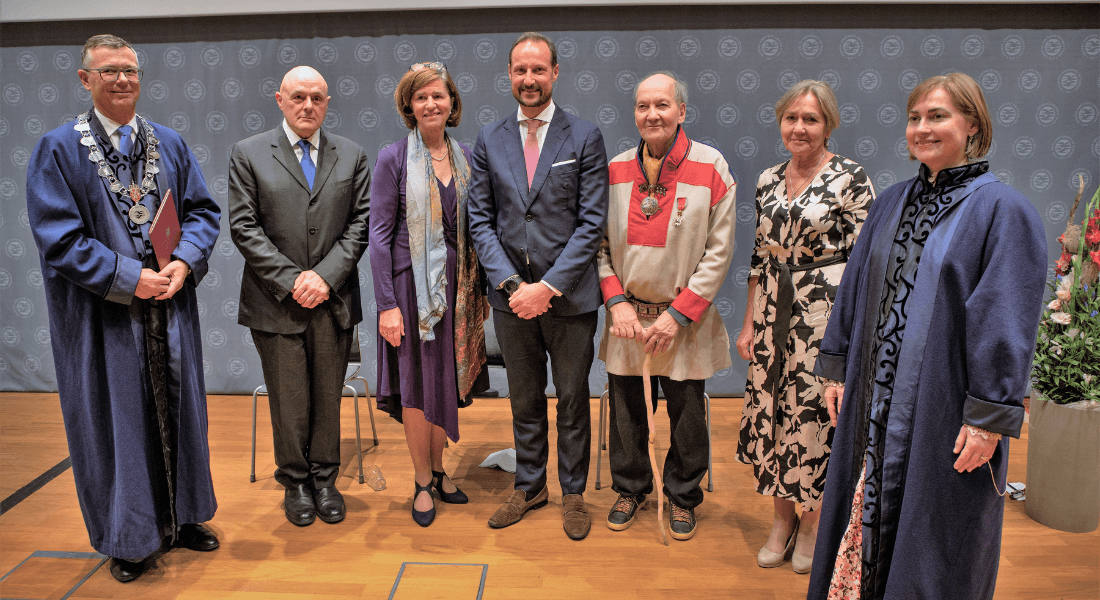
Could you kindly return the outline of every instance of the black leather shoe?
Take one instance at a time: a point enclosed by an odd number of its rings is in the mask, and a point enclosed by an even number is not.
[[[433,522],[436,515],[436,509],[434,505],[434,498],[432,508],[427,511],[418,511],[415,507],[415,502],[418,495],[422,492],[426,492],[431,500],[432,498],[431,492],[432,490],[432,484],[430,483],[423,487],[414,480],[414,493],[411,511],[412,516],[415,522],[422,527],[427,527]]]
[[[434,488],[441,500],[446,503],[453,504],[465,504],[469,502],[469,497],[456,486],[456,492],[448,493],[443,490],[442,484],[443,478],[447,477],[446,472],[440,472],[432,471]]]
[[[194,551],[207,552],[215,550],[221,545],[215,534],[202,524],[185,524],[180,527],[175,546],[180,547],[187,548]]]
[[[110,571],[112,576],[120,583],[126,583],[134,580],[144,573],[145,569],[145,561],[133,562],[118,558],[112,557],[110,561]]]
[[[308,484],[302,483],[286,489],[284,495],[284,512],[287,520],[298,526],[306,526],[314,522],[317,515],[316,508]]]
[[[341,493],[333,486],[322,488],[313,492],[313,499],[316,506],[317,513],[321,520],[327,523],[336,523],[341,521],[345,518],[346,512],[345,503]]]

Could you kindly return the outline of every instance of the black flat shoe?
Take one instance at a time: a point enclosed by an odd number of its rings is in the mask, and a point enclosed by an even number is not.
[[[187,548],[194,551],[207,552],[215,550],[220,546],[219,541],[213,532],[212,532],[202,524],[185,524],[180,526],[175,545],[177,547]]]
[[[336,523],[344,520],[346,513],[346,507],[342,495],[334,486],[330,486],[314,491],[313,498],[316,507],[317,513],[321,520],[327,523]]]
[[[415,507],[415,501],[420,492],[424,492],[428,493],[429,498],[432,498],[431,492],[433,487],[431,483],[425,486],[422,486],[414,481],[415,490],[414,493],[412,507],[412,516],[415,522],[422,527],[427,527],[433,522],[436,515],[436,511],[433,498],[433,507],[427,511],[418,511]]]
[[[302,483],[286,489],[284,495],[284,513],[288,521],[298,526],[306,526],[311,524],[317,516],[316,509],[311,492],[307,484]]]
[[[126,583],[136,579],[145,572],[145,561],[133,562],[118,558],[111,557],[109,569],[113,577],[120,583]]]
[[[445,472],[440,472],[432,471],[433,481],[430,485],[434,485],[435,490],[443,502],[451,504],[465,504],[469,502],[469,497],[456,486],[456,491],[451,493],[444,492],[442,485],[443,478],[447,476]]]

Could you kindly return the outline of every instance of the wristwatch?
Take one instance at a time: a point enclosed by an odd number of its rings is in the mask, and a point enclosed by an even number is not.
[[[509,277],[501,284],[500,288],[505,294],[509,296],[517,291],[522,280],[518,274]]]

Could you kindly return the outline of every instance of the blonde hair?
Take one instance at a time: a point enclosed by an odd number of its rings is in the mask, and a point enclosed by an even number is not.
[[[840,119],[835,94],[826,82],[808,79],[797,83],[787,90],[775,105],[776,123],[781,123],[783,115],[795,101],[807,94],[814,96],[818,103],[824,120],[825,139],[826,144],[832,132],[839,126]]]
[[[972,77],[963,73],[956,72],[932,77],[920,83],[911,92],[907,100],[906,114],[912,111],[915,104],[936,89],[942,89],[948,94],[956,108],[965,116],[969,124],[978,126],[976,133],[967,140],[966,153],[968,160],[974,160],[984,157],[988,152],[992,142],[992,125],[984,95],[980,87]],[[910,151],[909,156],[910,160],[917,160]]]

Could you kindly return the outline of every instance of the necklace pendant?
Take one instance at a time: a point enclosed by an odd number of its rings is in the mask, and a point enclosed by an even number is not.
[[[99,167],[98,172],[100,176],[105,178],[114,175],[112,171],[108,166],[104,165]]]
[[[110,188],[112,192],[117,193],[121,192],[123,186],[119,181],[115,180],[110,182]]]
[[[135,184],[131,183],[127,190],[131,201],[136,205],[139,203],[142,197],[141,189]]]
[[[140,204],[136,204],[128,210],[128,216],[133,223],[137,225],[142,225],[149,221],[151,215],[149,209]]]
[[[641,203],[641,212],[648,218],[659,212],[660,208],[659,203],[653,196],[647,196]]]

